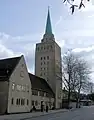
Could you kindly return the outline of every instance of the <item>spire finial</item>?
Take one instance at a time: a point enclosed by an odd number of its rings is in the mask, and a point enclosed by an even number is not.
[[[48,6],[48,13],[46,26],[45,34],[50,34],[51,35],[52,34],[52,30],[50,17],[50,11],[49,10],[50,6]]]
[[[48,6],[48,11],[50,8],[50,6]]]

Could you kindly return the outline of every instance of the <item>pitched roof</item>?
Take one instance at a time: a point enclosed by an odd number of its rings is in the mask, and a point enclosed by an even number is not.
[[[34,89],[41,90],[50,94],[54,97],[54,93],[48,84],[45,79],[38,77],[30,73],[29,72],[30,82],[31,80],[32,89]]]
[[[19,61],[21,57],[20,55],[20,57],[16,57],[3,59],[0,60],[0,81],[4,81],[8,80],[8,79],[16,66]]]

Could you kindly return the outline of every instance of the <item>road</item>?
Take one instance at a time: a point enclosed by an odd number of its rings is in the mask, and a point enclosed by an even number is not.
[[[47,115],[34,118],[24,119],[22,120],[94,120],[94,106],[89,107],[91,106],[87,107],[84,107],[79,109],[73,110],[71,112],[71,110],[68,112],[60,113],[62,112],[58,113],[52,114]]]

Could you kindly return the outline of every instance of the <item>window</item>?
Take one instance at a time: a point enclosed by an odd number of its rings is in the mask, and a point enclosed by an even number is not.
[[[20,100],[16,99],[16,105],[18,105],[19,101]]]
[[[14,103],[14,99],[12,97],[11,102],[12,106]]]
[[[25,99],[21,99],[21,105],[24,105],[25,103]]]
[[[21,105],[23,105],[23,99],[21,99]]]
[[[45,62],[44,63],[45,65]]]
[[[15,84],[13,82],[12,86],[12,90],[16,89],[15,88]]]
[[[35,105],[37,106],[38,105],[38,101],[35,101]]]
[[[20,105],[20,99],[17,98],[16,101],[16,105]]]
[[[42,71],[42,68],[41,69]]]
[[[44,74],[45,76],[45,73]]]
[[[36,90],[32,90],[32,95],[37,95],[38,97],[38,91]]]
[[[42,56],[41,59],[42,61]]]
[[[42,73],[39,75],[42,76]]]
[[[20,73],[20,77],[24,77],[24,72],[22,70]]]
[[[45,46],[44,49],[45,51]]]
[[[42,66],[42,61],[41,64]]]
[[[44,59],[45,61],[45,56]]]
[[[47,60],[49,60],[49,56],[47,56]]]
[[[44,92],[43,91],[39,91],[39,94],[40,96],[44,96]]]
[[[45,68],[44,69],[45,71]]]
[[[18,99],[18,105],[20,105],[20,99]]]
[[[29,105],[29,100],[27,98],[27,105]]]
[[[34,105],[34,101],[32,99],[32,105]]]
[[[26,90],[26,87],[24,86],[21,87],[23,92],[24,91]]]
[[[47,61],[47,65],[49,65],[49,61]]]
[[[17,90],[20,91],[21,91],[21,85],[17,85]]]

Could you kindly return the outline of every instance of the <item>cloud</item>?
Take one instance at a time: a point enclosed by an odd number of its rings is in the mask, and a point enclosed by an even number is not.
[[[5,33],[0,33],[0,59],[10,57],[19,56],[23,54],[25,57],[26,62],[29,70],[30,71],[33,73],[34,73],[34,61],[35,47],[35,43],[39,42],[41,39],[40,35],[42,34],[34,34],[36,35],[32,34],[34,35],[30,34],[32,35],[28,34],[23,36],[16,36],[14,37]]]
[[[6,48],[4,45],[0,44],[0,58],[11,57],[15,56],[14,55],[14,52],[10,49]]]
[[[75,52],[83,52],[81,51],[89,52],[93,50],[94,50],[94,45],[84,48],[76,48],[72,51]]]
[[[94,17],[94,13],[93,15],[87,16],[90,18]]]
[[[35,44],[39,42],[40,42],[41,38],[42,35],[40,34],[31,35],[17,36],[14,37],[10,35],[8,35],[4,33],[0,33],[0,58],[12,57],[21,55],[22,53],[25,57],[26,63],[28,67],[28,70],[32,72],[33,74],[35,67],[34,69],[35,61],[34,63],[35,57]],[[62,54],[63,56],[64,52],[70,48],[72,48],[78,55],[82,56],[92,65],[92,69],[94,69],[94,43],[93,39],[94,41],[94,36],[91,34],[87,36],[82,36],[77,36],[76,30],[76,32],[71,31],[71,33],[68,31],[64,31],[63,34],[57,34],[59,35],[54,38],[56,38],[56,42],[59,44],[62,49]],[[81,32],[79,31],[81,30],[78,30],[80,33],[78,34],[80,35]],[[93,74],[92,76],[94,76]],[[87,33],[88,35],[88,32]]]
[[[93,12],[94,10],[94,0],[90,0],[89,2],[85,1],[85,9],[84,7],[83,12]]]

